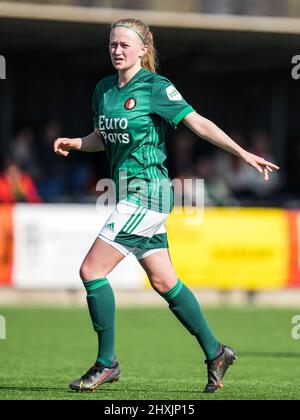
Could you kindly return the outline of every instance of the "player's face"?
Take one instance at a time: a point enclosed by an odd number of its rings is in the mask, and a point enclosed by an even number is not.
[[[144,54],[144,46],[141,40],[137,34],[133,31],[129,29],[121,27],[116,27],[111,32],[110,39],[110,43],[109,47],[112,63],[115,69],[119,71],[125,71],[135,66],[140,61],[140,57]]]

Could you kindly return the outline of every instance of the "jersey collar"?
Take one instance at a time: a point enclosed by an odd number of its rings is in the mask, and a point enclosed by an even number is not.
[[[132,85],[132,83],[136,80],[141,76],[143,75],[146,70],[143,68],[141,68],[124,86],[120,87],[119,88],[118,81],[118,73],[116,76],[116,81],[115,86],[117,90],[121,92],[128,88],[128,87]]]

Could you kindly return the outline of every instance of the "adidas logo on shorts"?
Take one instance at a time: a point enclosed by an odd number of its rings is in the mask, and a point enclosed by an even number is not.
[[[104,227],[106,227],[112,230],[113,232],[114,230],[114,223],[109,223],[111,224],[108,224]]]

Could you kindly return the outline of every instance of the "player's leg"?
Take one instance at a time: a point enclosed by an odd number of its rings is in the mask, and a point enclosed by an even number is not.
[[[110,244],[99,238],[97,238],[88,252],[81,266],[80,271],[80,277],[84,282],[93,279],[106,277],[118,264],[125,257],[124,253]]]
[[[87,292],[87,300],[90,313],[94,328],[98,335],[99,341],[99,348],[97,361],[106,366],[113,365],[115,356],[114,352],[115,338],[115,300],[113,290],[107,278],[107,276],[125,256],[111,245],[98,238],[97,238],[85,258],[80,270],[80,274]]]
[[[145,253],[143,258],[139,258],[139,262],[146,272],[152,286],[168,303],[170,309],[181,323],[185,326],[190,333],[195,336],[206,356],[206,361],[208,368],[208,383],[204,392],[215,392],[215,390],[222,386],[222,379],[228,368],[235,358],[235,353],[231,348],[224,346],[216,339],[207,322],[196,298],[190,289],[184,285],[177,276],[172,264],[168,248],[149,254]]]
[[[115,360],[115,301],[113,291],[106,277],[124,257],[132,251],[131,236],[127,234],[127,229],[132,230],[132,227],[136,226],[145,213],[145,209],[124,200],[116,204],[116,206],[100,232],[98,237],[86,257],[80,270],[80,275],[83,281],[87,291],[87,297],[89,309],[95,330],[98,334],[99,340],[99,350],[96,364],[81,378],[70,385],[72,389],[81,390],[94,390],[100,384],[117,380],[120,375],[120,370],[118,364]]]
[[[146,272],[152,287],[168,302],[171,310],[175,315],[192,334],[195,335],[205,354],[207,359],[213,359],[216,355],[219,349],[219,343],[212,333],[205,319],[198,302],[191,290],[184,285],[177,275],[173,267],[170,257],[168,249],[164,249],[138,260]]]
[[[85,258],[80,270],[80,274],[87,292],[87,299],[90,315],[93,323],[94,329],[98,335],[98,355],[95,365],[84,375],[79,379],[70,384],[71,389],[78,390],[94,390],[98,386],[106,382],[112,382],[118,379],[120,375],[120,370],[115,355],[115,300],[113,291],[108,281],[107,276],[125,256],[125,255],[111,245],[101,239],[97,238]]]

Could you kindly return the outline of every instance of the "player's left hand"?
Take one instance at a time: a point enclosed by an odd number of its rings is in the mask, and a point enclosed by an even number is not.
[[[273,170],[279,170],[280,168],[276,165],[272,163],[265,160],[264,158],[260,157],[248,152],[246,152],[243,157],[246,163],[253,167],[259,172],[263,174],[266,183],[269,179],[269,172],[273,172]]]

